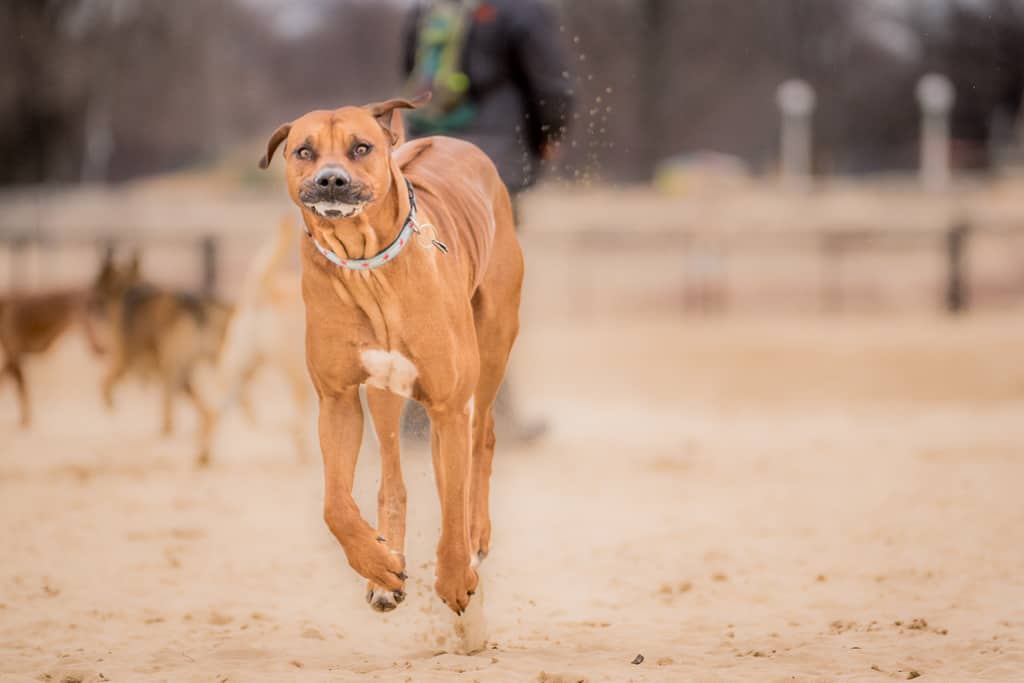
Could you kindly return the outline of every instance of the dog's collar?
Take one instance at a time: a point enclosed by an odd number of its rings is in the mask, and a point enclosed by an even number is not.
[[[321,245],[313,235],[308,226],[304,226],[306,234],[312,241],[317,250],[329,261],[340,267],[360,271],[376,269],[391,261],[403,250],[416,234],[429,241],[420,243],[426,247],[433,246],[443,253],[448,254],[448,247],[442,242],[433,237],[427,237],[424,233],[425,229],[430,228],[430,234],[434,235],[434,227],[429,224],[419,225],[416,219],[416,202],[412,183],[406,178],[410,207],[409,214],[399,234],[391,244],[379,253],[367,259],[351,259],[343,258],[332,250]]]

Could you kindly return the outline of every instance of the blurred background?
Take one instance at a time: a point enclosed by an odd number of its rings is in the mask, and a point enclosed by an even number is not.
[[[552,261],[537,258],[534,271],[567,272],[573,308],[638,306],[663,313],[748,309],[885,309],[942,305],[950,282],[948,236],[960,222],[970,231],[963,278],[977,305],[1008,306],[1024,292],[1016,194],[1021,156],[1019,109],[1024,75],[1024,11],[1016,0],[754,0],[750,2],[567,0],[556,3],[574,106],[562,152],[542,170],[540,187],[526,203],[523,228]],[[24,288],[82,276],[71,268],[43,268],[32,255],[45,242],[51,256],[114,235],[147,242],[154,277],[162,267],[156,252],[183,252],[205,237],[218,242],[183,269],[231,291],[232,278],[219,273],[240,266],[273,214],[287,210],[279,175],[259,173],[253,162],[273,127],[311,109],[384,99],[403,89],[402,43],[410,2],[223,0],[210,3],[47,0],[11,0],[2,9],[4,85],[0,94],[0,149],[3,153],[0,280]],[[955,101],[946,118],[952,179],[921,193],[923,115],[918,83],[929,72],[947,78]],[[808,181],[786,184],[779,86],[796,78],[809,88],[815,102],[806,125],[807,150],[797,143],[792,172]],[[595,276],[585,258],[562,259],[566,249],[592,254],[622,249],[658,264],[640,274]],[[597,294],[598,279],[612,286],[607,296]]]
[[[820,679],[936,676],[936,680],[1019,680],[1024,669],[1020,482],[1024,464],[1024,0],[552,0],[553,33],[565,58],[566,132],[521,199],[519,229],[527,263],[522,332],[511,367],[520,411],[543,426],[530,444],[500,443],[495,472],[492,631],[497,644],[485,680],[713,680],[767,680],[802,672]],[[193,470],[193,410],[171,440],[158,440],[157,393],[129,382],[113,415],[104,414],[98,391],[105,367],[74,334],[28,365],[36,422],[19,431],[13,385],[0,378],[0,480],[5,550],[0,579],[0,663],[25,676],[191,672],[203,679],[244,670],[248,680],[291,680],[297,670],[379,672],[388,681],[412,668],[421,682],[463,674],[469,660],[437,658],[444,615],[433,607],[377,621],[319,516],[319,466],[296,466],[281,418],[293,410],[285,384],[271,373],[256,378],[254,420],[228,414],[208,471]],[[413,2],[397,0],[6,0],[0,6],[0,289],[8,297],[89,287],[107,250],[140,254],[142,277],[156,285],[236,301],[254,256],[295,209],[286,195],[282,163],[256,169],[271,131],[306,111],[391,98],[404,90],[403,41]],[[436,534],[436,500],[428,457],[408,461],[413,604],[433,606],[428,567]],[[365,515],[373,520],[377,466],[369,435],[356,492]],[[299,341],[302,325],[280,324]],[[292,252],[283,271],[299,270]],[[647,668],[628,664],[639,651]]]

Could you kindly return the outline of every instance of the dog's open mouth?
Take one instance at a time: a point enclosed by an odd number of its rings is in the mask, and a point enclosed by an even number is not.
[[[306,203],[306,206],[317,215],[328,218],[351,218],[356,216],[362,212],[364,204],[351,204],[340,202],[321,201],[314,203]]]

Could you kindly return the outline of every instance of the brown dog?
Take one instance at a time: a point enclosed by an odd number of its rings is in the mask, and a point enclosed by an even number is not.
[[[27,428],[31,425],[32,414],[27,383],[23,366],[24,356],[32,354],[42,354],[49,350],[57,339],[76,322],[82,322],[94,352],[99,350],[89,322],[87,312],[90,296],[90,290],[68,290],[48,293],[14,293],[0,300],[0,343],[4,356],[4,364],[0,376],[10,376],[15,383],[19,402],[21,426]]]
[[[342,546],[352,567],[371,582],[367,598],[376,610],[391,610],[404,599],[406,495],[399,459],[399,418],[405,396],[423,403],[431,419],[433,462],[443,518],[436,565],[435,591],[450,609],[461,615],[478,585],[476,566],[490,546],[489,485],[494,445],[492,407],[517,332],[523,260],[515,234],[510,198],[492,162],[474,145],[441,136],[400,145],[395,110],[422,104],[395,99],[381,104],[312,112],[274,131],[260,166],[265,168],[283,141],[289,194],[300,209],[309,235],[302,247],[307,365],[320,401],[319,433],[324,462],[326,523]],[[381,447],[382,473],[376,530],[362,518],[352,496],[354,470],[362,437],[363,415],[357,388],[367,384],[367,400]]]

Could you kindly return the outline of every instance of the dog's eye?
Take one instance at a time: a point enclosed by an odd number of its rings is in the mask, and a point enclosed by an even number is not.
[[[295,155],[298,159],[304,160],[308,160],[312,159],[313,155],[312,149],[306,146],[302,146],[296,150]]]
[[[371,146],[365,143],[360,143],[353,147],[352,152],[353,156],[357,157],[361,157],[367,155],[372,150]]]

